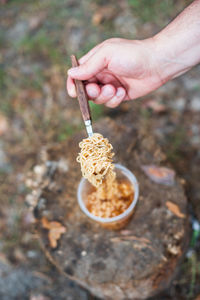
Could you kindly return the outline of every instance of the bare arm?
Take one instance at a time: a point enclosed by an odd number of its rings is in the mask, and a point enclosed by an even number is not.
[[[200,0],[196,0],[190,5],[181,13],[166,27],[154,37],[158,61],[160,65],[160,71],[161,77],[163,81],[167,81],[180,75],[184,73],[200,62]]]
[[[166,82],[184,73],[200,62],[200,0],[196,0],[181,13],[167,26],[156,35],[150,38],[143,40],[109,39],[98,45],[92,49],[84,56],[79,61],[81,66],[68,70],[67,90],[70,96],[76,97],[75,87],[73,81],[74,77],[81,80],[87,80],[86,89],[89,97],[99,104],[103,103],[109,107],[115,107],[125,100],[135,99],[145,95],[161,86]]]

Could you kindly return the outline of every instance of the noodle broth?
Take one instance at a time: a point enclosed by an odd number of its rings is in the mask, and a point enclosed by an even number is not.
[[[102,219],[108,219],[112,220],[113,218],[117,216],[119,217],[129,208],[135,197],[135,194],[133,182],[129,180],[129,178],[119,169],[115,167],[116,177],[113,198],[111,199],[104,198],[100,199],[98,196],[98,188],[96,188],[86,180],[85,180],[83,188],[81,194],[85,207],[88,211],[91,214],[95,217]],[[125,226],[128,222],[133,213],[132,209],[131,212],[120,220],[112,222],[102,222],[104,223],[99,222],[102,226],[111,229],[120,229]]]
[[[109,140],[98,133],[95,133],[89,138],[84,139],[79,143],[80,151],[77,158],[77,162],[79,162],[81,167],[82,175],[85,179],[84,184],[80,183],[78,193],[79,203],[83,211],[92,219],[101,223],[105,226],[105,224],[114,225],[114,221],[117,221],[116,226],[118,227],[120,218],[120,225],[122,222],[121,217],[124,220],[128,220],[133,211],[138,195],[138,186],[136,178],[129,170],[122,166],[113,164],[113,157],[114,155],[113,148]],[[137,192],[135,195],[135,185],[137,188]],[[80,185],[81,187],[81,193],[80,190]],[[112,228],[115,229],[119,228]]]
[[[134,194],[133,189],[131,184],[128,180],[124,180],[120,179],[122,180],[116,180],[114,188],[112,189],[112,193],[108,199],[107,194],[106,192],[103,193],[103,197],[99,197],[99,193],[97,188],[89,193],[88,193],[87,197],[86,206],[89,211],[94,215],[98,217],[105,218],[111,218],[119,215],[123,213],[130,205],[132,201]]]

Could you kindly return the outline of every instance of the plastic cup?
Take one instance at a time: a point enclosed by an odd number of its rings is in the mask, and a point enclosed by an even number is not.
[[[82,178],[79,184],[78,189],[77,195],[78,199],[78,202],[81,209],[85,214],[88,217],[94,221],[99,223],[102,226],[108,229],[112,229],[117,230],[123,228],[129,221],[132,216],[139,197],[139,186],[136,178],[132,172],[125,167],[119,164],[115,164],[116,179],[119,180],[123,180],[123,179],[127,181],[132,185],[134,192],[132,201],[130,205],[124,212],[119,215],[115,216],[116,217],[106,218],[98,217],[90,213],[88,209],[87,208],[87,197],[91,192],[94,189],[92,185],[84,178]]]

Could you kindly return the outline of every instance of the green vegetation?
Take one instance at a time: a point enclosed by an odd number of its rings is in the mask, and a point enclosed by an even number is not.
[[[45,78],[42,72],[38,70],[38,71],[31,70],[33,71],[33,74],[29,77],[23,77],[21,81],[21,88],[30,89],[28,88],[35,90],[41,90],[45,82]]]
[[[197,256],[195,251],[193,251],[189,257],[188,260],[190,267],[191,272],[190,272],[191,277],[189,289],[189,292],[187,296],[188,299],[195,299],[193,298],[194,296],[194,291],[198,274],[198,268],[200,264],[198,262]]]
[[[96,104],[92,101],[89,102],[89,103],[91,111],[92,119],[95,121],[102,117],[104,112],[103,105],[98,105]]]
[[[171,0],[160,1],[158,0],[129,0],[129,4],[131,8],[132,8],[135,15],[141,19],[141,21],[145,23],[154,21],[154,22],[158,23],[164,19],[162,18],[166,18],[169,17],[173,9],[173,1]]]
[[[57,142],[58,141],[60,142],[65,140],[71,136],[76,132],[81,129],[81,126],[73,126],[69,124],[65,123],[61,128],[57,138]]]
[[[33,56],[39,57],[46,58],[52,62],[55,63],[62,63],[60,62],[64,60],[62,53],[58,50],[60,48],[56,46],[55,42],[51,39],[49,35],[44,29],[40,29],[38,32],[32,35],[28,35],[26,36],[20,41],[16,45],[19,50],[26,54],[29,54]]]
[[[142,118],[145,118],[143,119],[148,121],[152,116],[152,111],[150,109],[142,108],[141,107],[140,113]]]
[[[167,157],[169,160],[171,162],[175,164],[176,164],[176,160],[177,162],[180,158],[181,154],[181,147],[184,143],[186,138],[185,136],[185,132],[183,127],[179,126],[178,126],[175,131],[169,137],[168,142],[168,146],[166,152]]]
[[[68,124],[65,122],[61,125],[58,136],[57,137],[57,141],[63,141],[82,129],[84,129],[84,124],[81,120],[81,123],[78,125],[72,125]],[[91,101],[89,103],[91,111],[91,113],[93,121],[95,121],[102,117],[104,112],[103,107],[102,105],[98,105]]]
[[[4,67],[3,64],[0,64],[0,89],[6,88],[5,87],[6,83],[6,79],[7,75]]]
[[[1,48],[5,47],[6,41],[5,37],[5,33],[1,28],[0,30],[0,48]]]

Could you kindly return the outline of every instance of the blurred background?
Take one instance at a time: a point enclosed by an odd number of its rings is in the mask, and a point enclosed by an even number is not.
[[[0,300],[25,299],[33,300],[64,299],[95,299],[85,291],[66,279],[59,277],[57,271],[47,261],[38,244],[34,233],[30,229],[34,220],[30,212],[26,209],[25,200],[27,189],[24,183],[26,175],[35,163],[41,146],[64,141],[82,128],[82,121],[77,101],[68,97],[65,88],[67,70],[70,66],[70,54],[74,53],[80,57],[98,43],[111,37],[120,37],[132,39],[143,39],[156,33],[162,28],[192,1],[182,0],[122,0],[116,1],[94,0],[44,0],[40,1],[10,0],[0,0],[0,169]],[[181,267],[181,273],[168,292],[165,299],[200,299],[200,244],[199,240],[200,200],[200,167],[200,65],[186,74],[164,86],[141,101],[141,117],[151,120],[153,133],[180,177],[186,179],[186,192],[188,197],[191,222],[191,239],[190,246]],[[105,115],[113,117],[120,114],[134,106],[134,102],[130,101],[113,110],[90,103],[93,117],[95,121]]]

